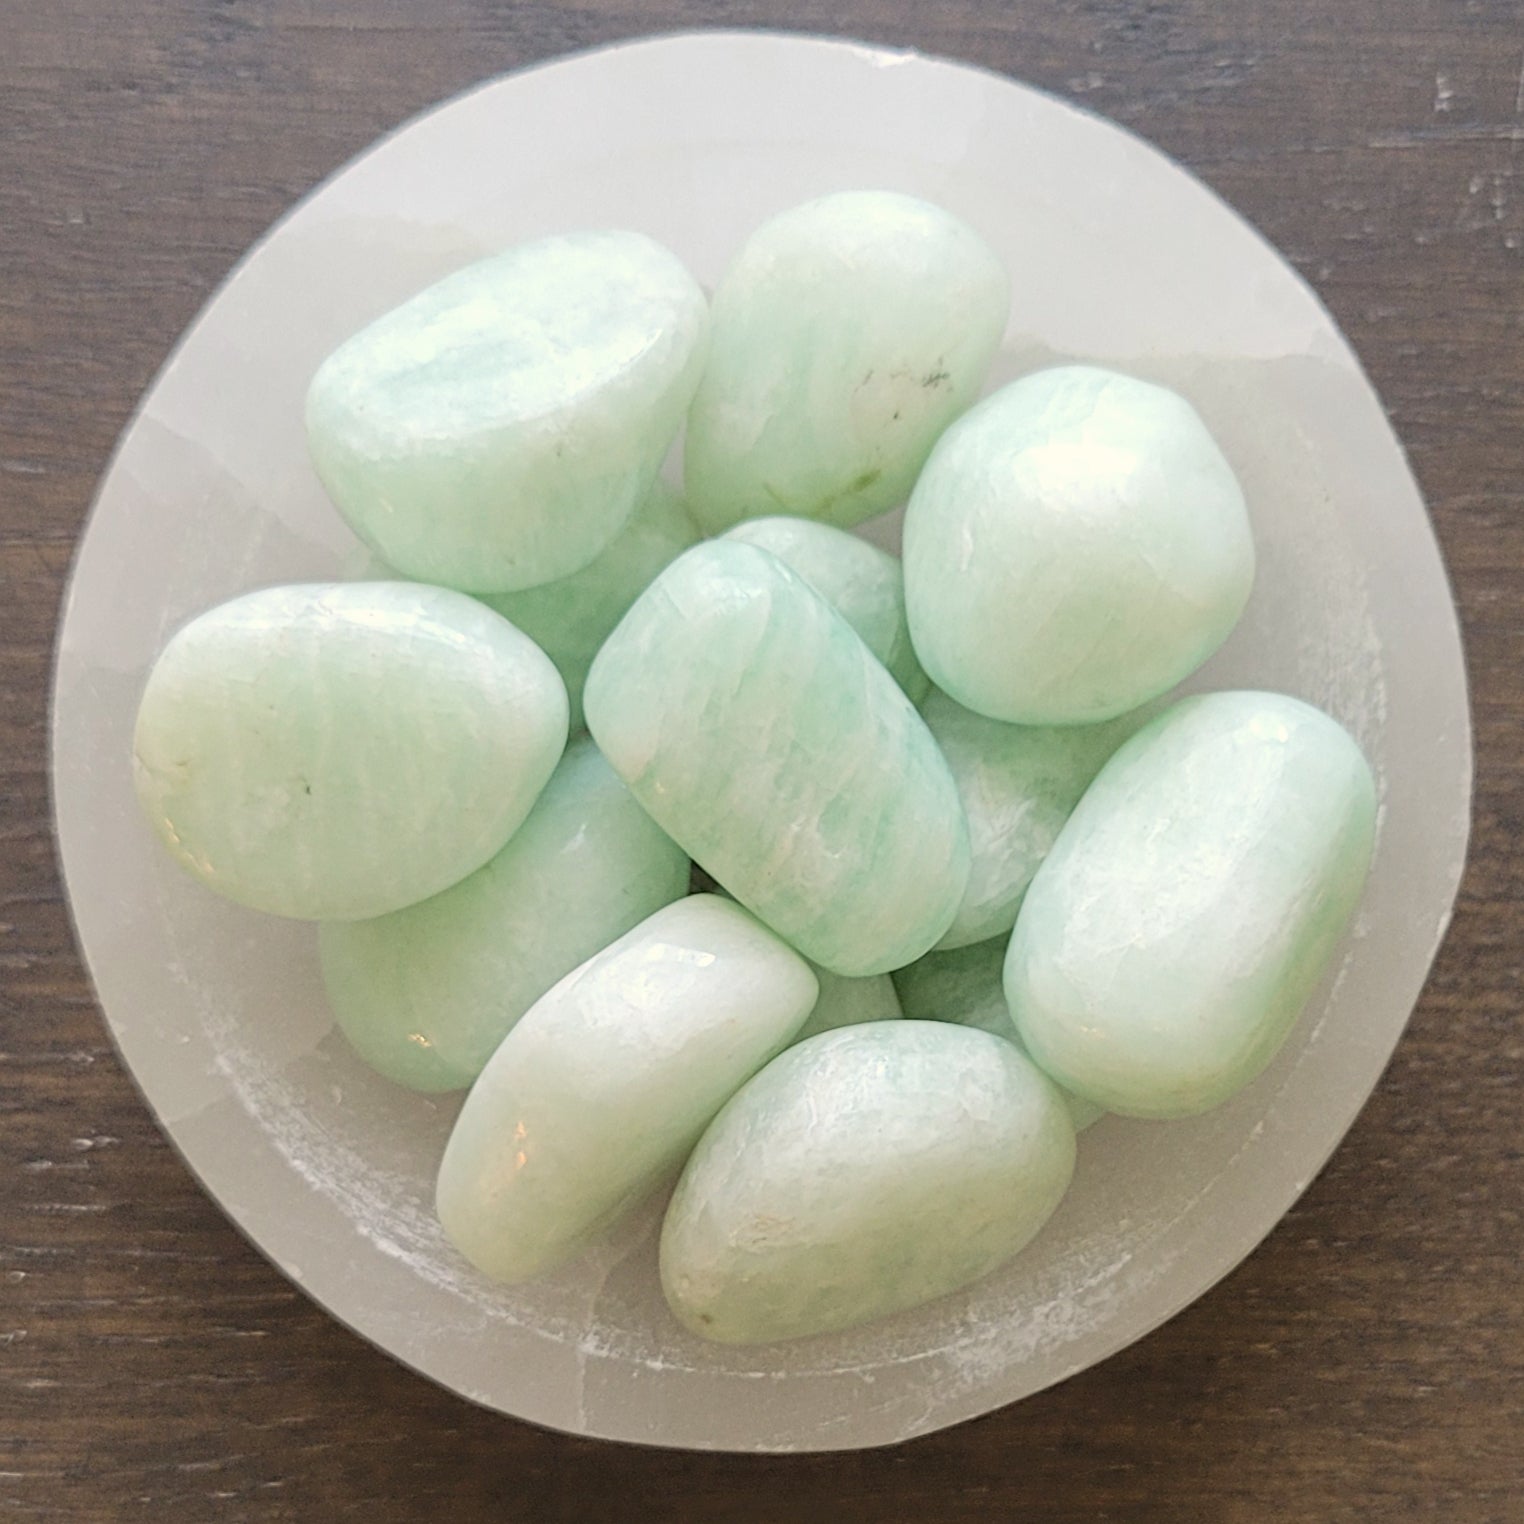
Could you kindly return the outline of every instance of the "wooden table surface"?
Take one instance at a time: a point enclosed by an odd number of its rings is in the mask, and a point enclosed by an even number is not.
[[[1524,13],[1515,0],[764,0],[586,0],[567,6],[458,0],[0,0],[0,1072],[0,1516],[72,1520],[819,1520],[1246,1521],[1443,1518],[1450,1524],[1524,1520],[1524,1176],[1521,1172],[1524,760]],[[164,354],[248,243],[297,197],[383,130],[485,76],[554,54],[642,32],[756,22],[917,46],[1010,72],[1121,120],[1184,161],[1264,230],[1317,288],[1361,353],[1411,455],[1443,542],[1466,628],[1479,758],[1473,849],[1454,924],[1414,1020],[1380,1088],[1326,1171],[1246,1265],[1162,1330],[1098,1368],[1011,1409],[891,1451],[789,1459],[694,1456],[574,1440],[478,1411],[392,1363],[319,1312],[238,1236],[169,1150],[116,1058],[74,949],[52,857],[45,772],[45,709],[54,618],[71,551],[112,443]]]

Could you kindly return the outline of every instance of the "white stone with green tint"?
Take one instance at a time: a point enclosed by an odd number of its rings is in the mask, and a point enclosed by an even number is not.
[[[972,229],[943,209],[901,194],[870,191],[832,194],[776,215],[752,234],[725,272],[714,295],[712,349],[688,420],[684,487],[698,522],[712,534],[744,518],[785,513],[849,527],[903,501],[938,434],[977,396],[1003,333],[1009,302],[1008,279],[995,254]]]
[[[1232,469],[1191,404],[1165,388],[1101,369],[1070,365],[1037,372],[987,397],[946,431],[916,484],[903,525],[903,557],[908,616],[918,656],[934,683],[966,707],[996,719],[1030,725],[1074,724],[1113,718],[1165,692],[1206,660],[1231,631],[1250,596],[1255,555],[1244,498]]]
[[[793,1038],[816,1000],[816,981],[807,964],[737,904],[704,894],[665,907],[559,982],[515,1026],[495,1052],[463,1104],[440,1166],[436,1201],[444,1231],[464,1256],[494,1280],[519,1281],[544,1273],[577,1254],[677,1168],[726,1099]]]
[[[725,538],[752,544],[771,552],[801,576],[844,617],[914,702],[919,704],[930,685],[913,651],[906,617],[902,573],[898,559],[856,535],[827,525],[795,517],[775,516],[744,521],[727,532]]]
[[[900,1019],[902,1012],[894,981],[886,974],[855,978],[842,977],[818,966],[813,966],[819,987],[817,1002],[795,1041],[800,1041],[827,1031],[868,1022]]]
[[[596,658],[585,691],[586,720],[600,748],[650,814],[719,883],[813,962],[847,976],[885,972],[919,957],[944,933],[962,897],[968,874],[968,835],[950,773],[917,711],[841,615],[774,555],[748,544],[716,540],[692,548],[665,570],[629,612]]]
[[[1152,722],[1109,761],[1072,815],[1029,889],[1007,954],[1006,996],[1030,1053],[1058,1082],[1114,1111],[1153,1119],[1192,1115],[1218,1105],[1258,1075],[1274,1056],[1326,968],[1358,904],[1372,851],[1377,800],[1371,772],[1357,745],[1333,719],[1296,699],[1273,693],[1227,692],[1186,699]]]
[[[633,232],[599,231],[536,239],[457,271],[379,318],[339,347],[319,368],[309,389],[306,417],[312,459],[323,482],[356,533],[402,574],[475,592],[516,590],[565,577],[588,565],[613,540],[649,487],[681,423],[705,360],[708,319],[703,293],[678,260],[658,243]]]
[[[1067,817],[1105,760],[1145,720],[1142,714],[1092,726],[1037,727],[1011,725],[973,713],[934,689],[920,709],[952,772],[969,827],[972,857],[969,883],[953,922],[937,945],[945,949],[968,946],[1011,931],[1025,890]]]
[[[890,1021],[829,1032],[790,1049],[742,1089],[708,1128],[684,1170],[665,1217],[660,1250],[661,1280],[669,1305],[683,1326],[707,1339],[736,1344],[762,1343],[839,1330],[912,1307],[955,1290],[999,1267],[1033,1238],[1060,1202],[1074,1170],[1075,1138],[1067,1110],[1056,1088],[1013,1045],[981,1032],[940,1022]]]
[[[689,860],[648,817],[587,738],[572,743],[521,828],[487,865],[443,893],[390,915],[364,921],[324,924],[320,946],[325,987],[341,1028],[363,1059],[397,1083],[429,1092],[470,1086],[512,1025],[563,976],[663,906],[688,893]]]
[[[1002,936],[985,942],[948,951],[932,951],[891,976],[905,1017],[915,1020],[945,1021],[976,1028],[1011,1042],[1026,1052],[1009,1010],[1001,983],[1008,939]],[[1064,1092],[1074,1127],[1080,1132],[1104,1115],[1104,1109],[1081,1097]]]
[[[245,595],[195,618],[172,638],[150,672],[134,735],[134,778],[140,803],[174,857],[208,886],[243,904],[279,915],[316,920],[346,920],[382,915],[437,894],[479,868],[499,851],[526,817],[564,749],[568,707],[562,679],[533,642],[480,602],[446,589],[401,582],[276,587]]]

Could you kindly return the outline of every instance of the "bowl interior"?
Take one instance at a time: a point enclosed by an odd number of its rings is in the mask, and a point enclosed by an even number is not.
[[[1128,133],[1010,81],[936,60],[796,37],[712,33],[639,42],[497,80],[407,126],[310,196],[253,251],[191,329],[145,399],[104,482],[75,567],[60,637],[54,719],[56,824],[77,930],[116,1041],[161,1122],[216,1200],[283,1271],[358,1332],[448,1387],[500,1410],[575,1432],[699,1448],[820,1449],[887,1443],[985,1411],[1072,1374],[1136,1338],[1200,1294],[1268,1232],[1327,1157],[1371,1089],[1408,1018],[1450,913],[1464,854],[1471,780],[1468,717],[1455,613],[1421,499],[1375,396],[1326,312],[1281,258],[1204,187]],[[1375,866],[1357,927],[1284,1052],[1260,1082],[1208,1117],[1162,1126],[1106,1118],[1084,1137],[1071,1196],[1036,1244],[997,1276],[933,1306],[853,1333],[758,1350],[714,1349],[684,1334],[665,1312],[653,1272],[659,1201],[563,1275],[511,1291],[490,1286],[451,1253],[431,1215],[432,1176],[458,1101],[409,1095],[371,1074],[346,1049],[321,999],[313,929],[238,910],[179,875],[137,814],[129,780],[130,729],[145,673],[170,630],[199,610],[255,585],[336,576],[355,543],[323,496],[305,457],[300,401],[317,360],[365,320],[471,257],[537,233],[606,225],[632,226],[665,241],[710,285],[747,231],[770,212],[832,188],[898,188],[942,203],[977,227],[1010,264],[1016,303],[993,385],[1061,356],[1109,364],[1178,387],[1204,414],[1244,481],[1259,543],[1260,577],[1243,625],[1191,687],[1269,686],[1323,705],[1353,730],[1377,768],[1383,805]],[[868,530],[893,545],[893,517]]]

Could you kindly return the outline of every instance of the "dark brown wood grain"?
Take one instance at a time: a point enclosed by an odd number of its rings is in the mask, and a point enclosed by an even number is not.
[[[66,1520],[767,1520],[1323,1521],[1444,1518],[1450,1524],[1524,1519],[1524,1032],[1520,1014],[1524,951],[1524,14],[1513,0],[785,0],[591,0],[564,6],[459,0],[0,0],[0,1279],[0,1516]],[[645,31],[749,22],[860,36],[968,58],[1048,87],[1123,121],[1190,165],[1262,228],[1313,282],[1357,346],[1405,441],[1433,511],[1465,621],[1479,752],[1474,847],[1454,926],[1408,1035],[1374,1098],[1326,1171],[1261,1249],[1221,1286],[1136,1348],[1020,1406],[892,1451],[787,1460],[697,1456],[574,1441],[475,1410],[377,1354],[313,1307],[236,1235],[165,1144],[114,1055],[73,947],[52,858],[45,773],[45,716],[51,636],[71,549],[112,443],[165,352],[238,255],[292,200],[386,128],[482,77],[549,55]]]

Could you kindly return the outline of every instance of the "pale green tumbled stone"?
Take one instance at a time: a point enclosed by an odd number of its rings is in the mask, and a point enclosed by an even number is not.
[[[911,645],[906,616],[901,566],[895,557],[855,535],[828,525],[794,517],[775,516],[744,521],[727,532],[725,538],[759,546],[780,558],[838,610],[913,701],[919,703],[930,686]]]
[[[1124,745],[1099,773],[1031,884],[1010,943],[1004,973],[1007,998],[1029,1052],[1058,1082],[1116,1112],[1164,1119],[1200,1113],[1222,1102],[1261,1072],[1281,1045],[1328,963],[1359,901],[1373,846],[1376,800],[1372,774],[1356,743],[1333,719],[1299,700],[1273,693],[1225,692],[1182,700]]]
[[[531,1008],[497,1048],[464,1103],[440,1164],[436,1201],[441,1224],[456,1247],[487,1276],[504,1281],[523,1281],[576,1255],[679,1165],[723,1102],[794,1037],[816,1000],[816,981],[807,964],[738,905],[717,896],[699,895],[665,907],[568,975]]]
[[[783,212],[755,230],[725,272],[714,295],[711,354],[687,422],[684,487],[698,522],[712,534],[744,518],[787,512],[849,527],[903,501],[937,436],[978,394],[1005,327],[1010,283],[996,255],[970,227],[940,208],[898,193],[866,191],[832,194]]]
[[[318,474],[355,532],[402,574],[475,592],[516,590],[565,577],[588,565],[614,538],[649,487],[681,423],[705,360],[708,320],[704,294],[674,255],[642,234],[602,230],[536,239],[457,271],[378,319],[339,347],[319,368],[308,392],[306,417],[310,449]]]
[[[407,582],[281,586],[245,595],[198,617],[174,635],[149,674],[134,730],[134,778],[139,801],[173,855],[208,886],[241,903],[279,915],[316,920],[346,920],[382,915],[437,894],[476,870],[497,853],[526,817],[565,747],[568,718],[565,688],[551,663],[525,635],[474,599],[445,589]]]
[[[693,1333],[725,1343],[761,1343],[839,1330],[912,1307],[960,1288],[998,1267],[1030,1242],[1056,1208],[1072,1178],[1075,1134],[1059,1092],[1012,1044],[975,1030],[938,1022],[892,1021],[832,1031],[790,1049],[741,1089],[708,1128],[684,1170],[665,1218],[659,1255],[663,1289],[674,1315]]]
[[[915,1020],[945,1021],[973,1027],[1012,1042],[1026,1052],[1007,1005],[1002,984],[1003,967],[1009,939],[1001,936],[982,943],[947,951],[932,951],[891,976],[905,1017]],[[1079,1096],[1064,1092],[1076,1132],[1084,1130],[1105,1114],[1103,1108]]]
[[[903,555],[908,616],[917,654],[934,683],[966,707],[993,718],[1030,725],[1072,724],[1113,718],[1163,693],[1205,661],[1230,633],[1248,599],[1254,575],[1254,550],[1244,497],[1232,469],[1190,403],[1165,388],[1101,369],[1071,365],[1037,372],[987,397],[945,432],[917,483],[904,522]]]
[[[602,751],[656,821],[729,892],[815,963],[847,976],[886,972],[926,952],[951,922],[969,875],[967,830],[948,769],[915,708],[842,617],[778,558],[754,546],[721,540],[698,545],[673,562],[641,597],[599,652],[585,688],[586,720]]]
[[[443,893],[385,917],[324,925],[320,933],[322,971],[330,1003],[349,1042],[369,1064],[398,1083],[429,1092],[469,1086],[513,1024],[563,976],[663,906],[687,895],[689,860],[645,814],[587,737],[570,746],[521,827],[491,862]]]
[[[971,847],[971,870],[968,886],[953,922],[937,945],[944,949],[964,947],[1011,931],[1026,888],[1075,804],[1107,758],[1147,717],[1130,715],[1100,725],[1049,727],[1011,725],[973,713],[935,689],[921,705],[921,713],[949,765],[968,822]]]
[[[834,974],[821,967],[812,965],[819,987],[817,1001],[808,1019],[796,1038],[796,1042],[839,1028],[869,1022],[900,1019],[902,1012],[895,986],[888,973],[852,979]]]
[[[699,534],[680,497],[659,478],[611,543],[587,567],[557,581],[513,593],[483,595],[483,600],[535,640],[556,665],[566,683],[574,728],[583,725],[582,696],[588,670],[601,645],[643,589],[675,557],[698,540]]]

